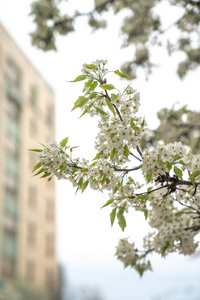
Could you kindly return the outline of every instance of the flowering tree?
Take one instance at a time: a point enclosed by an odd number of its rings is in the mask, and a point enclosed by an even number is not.
[[[126,15],[122,21],[121,30],[123,41],[123,48],[134,44],[133,58],[123,64],[123,71],[135,79],[138,67],[143,69],[147,77],[151,72],[153,67],[157,66],[157,62],[153,62],[151,55],[153,48],[160,47],[167,49],[169,55],[175,52],[183,53],[183,60],[179,63],[177,73],[181,79],[191,70],[195,70],[199,65],[200,61],[199,33],[200,27],[200,0],[110,0],[94,0],[94,8],[90,11],[86,12],[82,12],[78,9],[72,14],[69,13],[71,1],[68,1],[69,8],[66,4],[65,0],[33,0],[31,7],[31,15],[33,16],[36,27],[32,35],[32,43],[42,50],[47,51],[56,49],[56,39],[59,34],[65,36],[76,30],[76,20],[81,17],[87,17],[89,26],[95,31],[109,26],[107,13],[111,11],[116,15],[122,12]],[[166,13],[169,17],[169,22],[167,26],[163,24],[163,20],[162,15],[159,11],[159,6],[168,2],[168,10]],[[171,28],[175,29],[178,38],[173,42],[166,34]],[[179,15],[174,19],[170,17],[179,7]],[[64,1],[66,6],[63,6]]]
[[[109,191],[109,198],[103,207],[111,206],[110,220],[112,226],[116,218],[120,227],[124,231],[126,224],[125,214],[132,208],[143,213],[146,220],[153,230],[144,237],[143,249],[138,250],[134,242],[130,243],[127,238],[120,240],[116,252],[117,258],[123,262],[125,266],[129,266],[135,268],[141,276],[147,269],[151,270],[151,265],[147,254],[155,252],[165,257],[168,253],[175,252],[186,255],[194,254],[198,244],[195,238],[200,229],[200,155],[194,155],[180,142],[150,146],[142,151],[140,147],[140,143],[147,129],[147,125],[144,119],[138,116],[138,111],[140,103],[140,93],[129,85],[121,92],[112,84],[108,83],[106,78],[108,71],[104,60],[97,61],[83,66],[82,74],[75,78],[72,82],[85,81],[83,93],[75,102],[73,110],[78,108],[82,110],[82,115],[88,114],[92,117],[97,116],[99,131],[95,143],[96,155],[91,162],[85,159],[75,158],[72,154],[74,147],[69,145],[67,137],[59,143],[52,141],[42,149],[30,149],[39,153],[39,161],[32,170],[38,175],[49,180],[55,175],[58,179],[68,179],[77,190],[83,191],[89,187],[95,190],[104,191]],[[113,72],[118,76],[125,78],[128,77],[118,70]],[[136,181],[138,171],[144,177],[141,182]]]

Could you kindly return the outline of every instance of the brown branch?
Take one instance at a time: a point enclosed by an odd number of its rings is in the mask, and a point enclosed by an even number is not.
[[[127,168],[122,169],[114,167],[114,170],[117,171],[128,173],[128,172],[137,170],[141,168],[143,166],[139,166],[134,168],[129,169],[125,169]]]

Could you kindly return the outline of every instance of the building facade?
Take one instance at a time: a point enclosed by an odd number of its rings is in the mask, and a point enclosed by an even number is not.
[[[31,172],[37,161],[37,153],[27,150],[33,148],[40,148],[38,142],[46,144],[48,140],[54,139],[55,129],[55,105],[54,94],[52,90],[18,47],[0,23],[0,300],[15,300],[20,299],[23,288],[33,290],[49,291],[55,287],[57,278],[56,241],[55,198],[55,184],[54,179],[50,182],[32,176]]]

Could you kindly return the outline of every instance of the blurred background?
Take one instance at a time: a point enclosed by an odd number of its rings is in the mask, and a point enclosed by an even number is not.
[[[140,248],[143,236],[147,234],[149,228],[140,214],[133,212],[127,217],[128,226],[123,233],[117,225],[110,227],[109,208],[99,209],[107,200],[107,195],[88,190],[75,196],[75,191],[70,183],[63,181],[48,181],[31,175],[32,168],[37,162],[37,155],[27,149],[41,148],[39,143],[45,144],[50,140],[60,140],[69,135],[69,145],[79,146],[74,155],[91,159],[94,155],[94,141],[97,134],[97,123],[87,116],[79,119],[79,112],[71,112],[74,103],[82,90],[82,83],[68,83],[81,73],[82,65],[98,59],[108,59],[108,69],[115,70],[120,68],[132,77],[132,86],[141,92],[141,106],[140,115],[145,118],[152,131],[164,123],[164,134],[162,128],[151,133],[151,139],[165,139],[170,127],[167,121],[176,120],[175,129],[170,142],[178,131],[177,126],[178,122],[183,122],[182,114],[190,114],[190,119],[194,120],[194,127],[178,134],[186,144],[191,143],[190,134],[194,128],[193,144],[195,152],[199,154],[199,85],[200,71],[198,66],[200,62],[199,46],[200,41],[199,18],[199,1],[106,1],[82,0],[54,1],[0,0],[0,221],[0,300],[124,300],[200,299],[200,285],[199,256],[183,257],[174,254],[162,259],[155,255],[151,256],[153,272],[147,272],[141,279],[132,269],[125,269],[115,258],[115,247],[120,238],[130,237]],[[57,28],[61,18],[57,15],[56,26],[46,16],[45,22],[41,21],[48,13],[49,4],[54,14],[57,14],[55,6],[60,8],[60,13],[75,16],[73,25],[68,20],[60,30],[49,32],[48,28]],[[40,9],[31,5],[35,2],[47,3]],[[150,20],[143,31],[141,20]],[[128,83],[122,80],[117,83],[123,89]],[[159,15],[164,29],[159,31],[161,24],[155,16]],[[176,114],[172,106],[178,102]],[[164,108],[169,109],[161,112],[158,119],[157,114]],[[189,110],[180,110],[186,104]],[[107,28],[103,18],[108,22]]]

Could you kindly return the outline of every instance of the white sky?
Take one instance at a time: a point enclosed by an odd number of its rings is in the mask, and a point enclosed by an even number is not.
[[[82,194],[74,195],[75,192],[70,183],[63,181],[59,181],[57,186],[58,244],[58,257],[62,264],[67,267],[70,282],[75,285],[81,284],[98,286],[105,296],[105,300],[116,300],[121,299],[121,292],[125,300],[143,299],[195,299],[195,293],[186,298],[182,294],[181,298],[165,298],[164,292],[174,288],[174,279],[177,283],[176,288],[181,290],[181,283],[187,286],[199,287],[195,283],[200,278],[200,274],[195,267],[198,260],[190,260],[179,257],[173,255],[165,260],[160,260],[157,256],[153,258],[154,273],[145,274],[143,279],[139,279],[138,275],[132,270],[124,270],[121,264],[114,256],[116,244],[120,238],[130,236],[130,240],[141,241],[141,237],[147,233],[147,227],[138,215],[130,214],[128,218],[128,227],[123,234],[116,224],[111,230],[109,217],[110,209],[106,208],[100,211],[100,207],[107,201],[106,195],[88,190]],[[66,37],[59,37],[57,43],[59,51],[45,53],[31,46],[31,42],[28,33],[32,31],[34,27],[32,20],[28,15],[31,1],[23,0],[0,0],[0,20],[23,51],[53,88],[56,96],[57,141],[69,135],[71,145],[80,145],[77,155],[89,158],[93,157],[93,147],[96,134],[96,121],[86,116],[79,120],[79,112],[70,112],[74,102],[80,94],[82,89],[82,83],[73,84],[66,82],[74,79],[80,72],[83,63],[89,63],[97,59],[108,59],[108,67],[113,70],[118,69],[123,62],[132,58],[133,48],[121,49],[122,39],[119,35],[120,16],[116,18],[110,16],[109,29],[101,30],[92,35],[91,30],[86,24],[86,18],[77,20],[76,32]],[[200,70],[189,74],[182,82],[178,79],[175,73],[176,67],[180,54],[176,54],[170,61],[164,52],[160,50],[152,54],[161,65],[161,68],[155,69],[153,75],[146,82],[142,73],[139,73],[138,80],[133,82],[133,86],[141,92],[141,114],[153,128],[158,124],[155,113],[163,107],[171,107],[175,102],[179,101],[181,105],[188,104],[189,108],[199,110],[199,86]],[[80,11],[89,11],[93,6],[93,0],[82,1],[78,0],[71,1],[69,9],[72,11],[78,7]],[[165,9],[161,8],[166,24],[177,16],[164,14]],[[123,81],[119,83],[122,87],[127,83]],[[143,291],[143,285],[147,287],[147,291]],[[152,295],[164,295],[161,298]],[[170,274],[167,278],[166,273]]]

